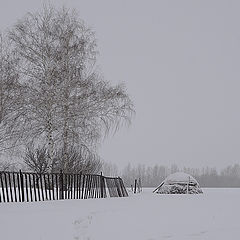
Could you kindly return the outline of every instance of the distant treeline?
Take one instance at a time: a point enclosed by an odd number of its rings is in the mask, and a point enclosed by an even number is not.
[[[231,165],[219,170],[215,168],[206,167],[200,168],[186,168],[188,167],[179,168],[176,164],[169,167],[161,165],[149,166],[144,165],[140,164],[136,166],[129,164],[121,171],[118,171],[116,165],[112,164],[105,164],[103,170],[105,174],[110,175],[113,173],[122,177],[126,186],[130,186],[134,183],[134,179],[141,178],[142,186],[145,187],[155,187],[161,183],[169,174],[180,171],[191,174],[199,183],[201,187],[240,187],[240,165],[238,164]]]

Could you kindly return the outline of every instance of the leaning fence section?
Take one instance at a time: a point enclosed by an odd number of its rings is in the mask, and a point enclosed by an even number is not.
[[[105,177],[105,179],[107,187],[108,193],[109,191],[109,196],[112,197],[123,197],[128,196],[128,194],[121,178],[115,178]]]
[[[72,174],[60,172],[61,173],[50,173],[40,174],[28,172],[0,172],[0,202],[24,202],[43,201],[50,200],[73,199],[103,198],[110,197],[126,197],[128,194],[121,178],[111,178],[100,175],[82,174]]]

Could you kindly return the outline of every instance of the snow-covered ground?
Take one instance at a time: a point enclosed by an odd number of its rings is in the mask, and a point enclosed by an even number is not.
[[[30,203],[8,203],[0,204],[0,240],[98,240],[155,240],[166,239],[185,240],[204,239],[214,240],[239,239],[240,233],[240,189],[203,189],[204,193],[195,195],[162,195],[154,194],[148,189],[144,189],[143,193],[135,195],[131,195],[127,198],[115,198],[80,200],[53,201]]]

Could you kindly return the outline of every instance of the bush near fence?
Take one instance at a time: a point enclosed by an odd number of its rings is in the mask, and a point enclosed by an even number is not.
[[[85,174],[74,174],[59,172],[61,173],[50,173],[40,174],[29,172],[22,172],[21,170],[18,172],[12,172],[0,171],[0,202],[25,202],[42,201],[51,200],[74,199],[102,198],[111,197],[127,197],[128,194],[121,178],[106,177],[101,175]]]

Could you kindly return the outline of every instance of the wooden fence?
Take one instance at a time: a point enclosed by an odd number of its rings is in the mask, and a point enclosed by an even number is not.
[[[50,200],[73,199],[101,198],[112,197],[126,197],[128,194],[121,178],[117,177],[118,178],[106,177],[101,175],[81,174],[72,174],[60,172],[61,173],[50,173],[40,174],[29,172],[22,172],[21,170],[18,172],[12,172],[0,171],[0,202],[24,202],[43,201]]]

